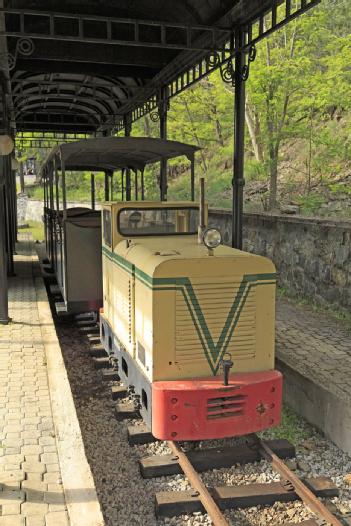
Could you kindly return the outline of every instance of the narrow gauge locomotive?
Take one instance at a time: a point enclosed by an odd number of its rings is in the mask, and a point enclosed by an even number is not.
[[[101,338],[106,350],[117,366],[121,379],[134,395],[143,417],[155,437],[166,440],[201,440],[248,434],[279,424],[281,407],[282,376],[274,367],[275,267],[268,259],[221,245],[213,249],[216,232],[212,229],[205,231],[204,240],[208,246],[198,241],[199,218],[207,215],[196,202],[118,202],[103,205],[103,309],[101,313]]]

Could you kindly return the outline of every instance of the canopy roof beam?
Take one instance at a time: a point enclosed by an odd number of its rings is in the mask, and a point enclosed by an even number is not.
[[[135,95],[120,108],[121,113],[132,112],[133,122],[144,116],[157,107],[157,92],[155,88],[158,84],[167,87],[169,98],[174,97],[215,70],[220,69],[222,77],[228,74],[228,68],[234,72],[233,59],[239,51],[249,53],[255,44],[301,15],[321,2],[321,0],[301,0],[297,2],[290,0],[271,0],[269,9],[262,9],[249,20],[242,20],[242,24],[237,26],[237,30],[240,29],[245,33],[241,43],[235,42],[235,38],[221,51],[217,50],[209,54],[203,54],[197,59],[193,57],[191,67],[185,60],[181,60],[182,55],[171,62],[153,79],[152,86],[145,86],[144,90],[145,98],[142,104]],[[283,8],[278,11],[278,7],[283,4]],[[118,129],[122,125],[119,123]]]
[[[129,47],[157,48],[177,50],[208,51],[224,49],[224,43],[230,39],[231,29],[212,26],[184,24],[181,23],[96,16],[54,12],[46,11],[5,8],[1,10],[9,21],[11,29],[0,32],[0,35],[12,37],[24,37],[45,40],[65,41],[98,44],[123,45]],[[207,36],[205,45],[197,44],[199,34]]]

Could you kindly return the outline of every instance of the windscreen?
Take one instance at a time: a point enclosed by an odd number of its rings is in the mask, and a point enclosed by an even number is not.
[[[199,212],[198,208],[159,208],[158,207],[145,209],[137,208],[127,208],[120,211],[117,218],[117,227],[121,235],[128,237],[139,236],[152,236],[169,235],[196,234],[199,222]]]

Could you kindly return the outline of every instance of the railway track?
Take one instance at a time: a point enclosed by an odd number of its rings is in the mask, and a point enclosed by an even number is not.
[[[323,477],[316,477],[302,480],[291,470],[283,459],[295,457],[295,448],[286,440],[263,441],[255,435],[251,435],[246,444],[230,447],[185,450],[179,442],[167,442],[172,454],[166,455],[155,455],[143,458],[138,462],[142,478],[149,478],[174,475],[184,473],[193,490],[179,491],[163,491],[155,494],[155,514],[159,518],[206,511],[215,526],[230,525],[224,514],[224,510],[262,505],[272,505],[276,502],[289,502],[300,500],[316,515],[316,519],[300,522],[300,526],[344,526],[344,522],[330,512],[327,506],[319,499],[327,499],[338,496],[338,490],[330,479]],[[76,323],[82,336],[88,339],[90,344],[89,354],[94,362],[95,368],[102,370],[103,379],[114,382],[111,392],[112,398],[116,401],[115,416],[119,420],[139,417],[132,401],[128,401],[128,391],[119,381],[118,373],[114,371],[99,339],[99,329],[95,317],[88,314],[76,317]],[[254,462],[265,459],[281,477],[280,482],[258,483],[235,486],[227,486],[207,487],[203,482],[200,475],[202,471],[225,468],[235,465]],[[156,440],[144,424],[128,427],[128,441],[131,447],[152,442]],[[282,526],[292,526],[292,523],[286,523]]]

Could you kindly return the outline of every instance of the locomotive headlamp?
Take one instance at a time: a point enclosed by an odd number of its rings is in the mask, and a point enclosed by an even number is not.
[[[215,228],[208,228],[203,234],[203,241],[206,247],[210,250],[212,250],[218,247],[222,242],[222,237],[220,231]]]

